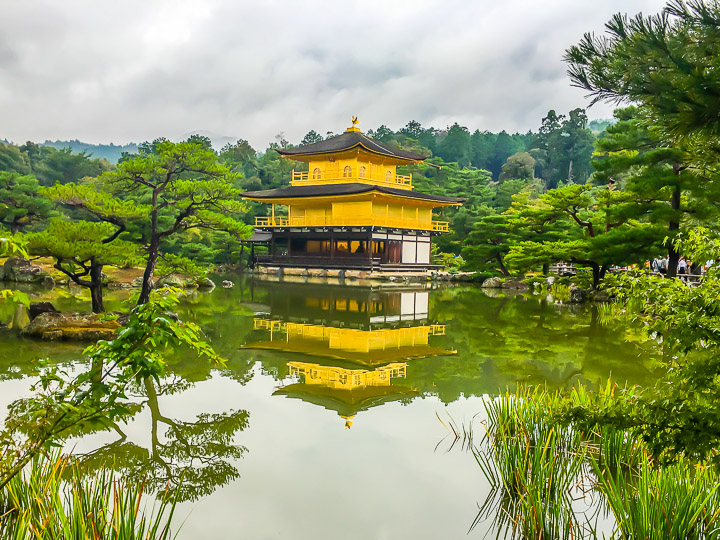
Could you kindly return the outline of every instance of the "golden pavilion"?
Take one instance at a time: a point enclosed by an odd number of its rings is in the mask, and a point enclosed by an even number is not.
[[[397,166],[421,163],[427,157],[379,142],[364,135],[357,126],[357,118],[353,117],[353,125],[342,134],[316,143],[276,150],[284,158],[307,164],[307,171],[292,171],[291,186],[276,189],[243,193],[244,199],[271,204],[271,216],[256,218],[254,239],[269,243],[269,255],[258,257],[258,264],[285,267],[358,269],[374,271],[425,270],[432,268],[430,257],[432,236],[448,232],[448,222],[435,220],[432,213],[434,208],[460,205],[463,199],[421,193],[413,190],[412,175],[397,174]],[[277,205],[288,208],[280,213],[275,214]]]

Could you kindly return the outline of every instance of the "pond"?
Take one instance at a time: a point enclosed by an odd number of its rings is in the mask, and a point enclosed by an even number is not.
[[[264,281],[237,277],[233,288],[191,294],[181,299],[179,314],[201,324],[214,348],[228,360],[223,367],[177,353],[169,359],[167,377],[137,390],[138,406],[130,420],[109,431],[86,434],[67,443],[89,468],[111,464],[130,478],[146,478],[151,490],[180,485],[180,538],[291,538],[306,539],[465,538],[489,489],[471,454],[450,449],[452,437],[446,426],[470,421],[482,408],[482,400],[524,381],[565,388],[579,381],[592,385],[609,377],[620,383],[644,384],[652,381],[656,349],[635,329],[601,323],[596,306],[566,305],[539,296],[497,293],[469,286],[412,286]],[[0,333],[0,408],[28,392],[41,358],[71,368],[81,357],[82,345],[25,340],[6,330]],[[41,293],[62,309],[87,309],[88,299],[59,290]],[[129,292],[109,292],[106,308],[120,309]],[[490,523],[481,523],[469,535],[482,537]]]

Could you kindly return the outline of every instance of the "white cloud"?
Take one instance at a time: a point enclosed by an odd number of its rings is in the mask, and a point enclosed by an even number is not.
[[[92,142],[120,142],[148,140],[158,136],[176,137],[194,129],[245,138],[260,150],[281,130],[290,141],[299,141],[308,130],[342,132],[353,114],[360,116],[363,130],[385,124],[397,129],[411,119],[440,128],[456,121],[473,129],[520,131],[535,129],[550,107],[562,112],[587,104],[582,92],[569,86],[561,56],[585,31],[599,31],[615,11],[656,13],[664,1],[509,0],[501,3],[488,0],[428,0],[409,2],[370,0],[327,0],[243,2],[224,0],[103,3],[82,0],[61,4],[32,0],[4,5],[0,28],[0,135],[15,141],[76,138]],[[588,112],[591,117],[610,116],[610,106],[597,106]]]

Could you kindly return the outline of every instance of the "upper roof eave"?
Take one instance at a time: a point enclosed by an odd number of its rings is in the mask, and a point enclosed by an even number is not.
[[[281,156],[290,158],[295,157],[340,153],[360,147],[371,153],[404,161],[417,162],[423,161],[429,157],[400,149],[372,139],[359,132],[350,131],[323,141],[297,147],[276,150]]]

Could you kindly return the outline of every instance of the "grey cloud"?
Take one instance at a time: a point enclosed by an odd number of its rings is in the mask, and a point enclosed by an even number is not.
[[[397,129],[411,119],[441,128],[456,121],[473,129],[524,131],[535,128],[550,107],[562,111],[588,104],[581,92],[570,87],[561,58],[564,50],[588,31],[600,31],[614,11],[656,12],[665,2],[658,0],[588,2],[573,0],[510,0],[501,4],[487,0],[421,0],[412,3],[371,0],[279,2],[160,0],[150,3],[131,0],[118,5],[81,0],[60,6],[51,0],[9,3],[0,22],[0,137],[19,141],[70,138],[101,142],[140,141],[161,135],[175,137],[196,129],[245,138],[261,150],[282,130],[290,141],[298,141],[309,129],[338,132],[348,126],[350,114],[359,115],[364,130],[385,124]],[[610,106],[599,106],[590,116],[608,116]]]

